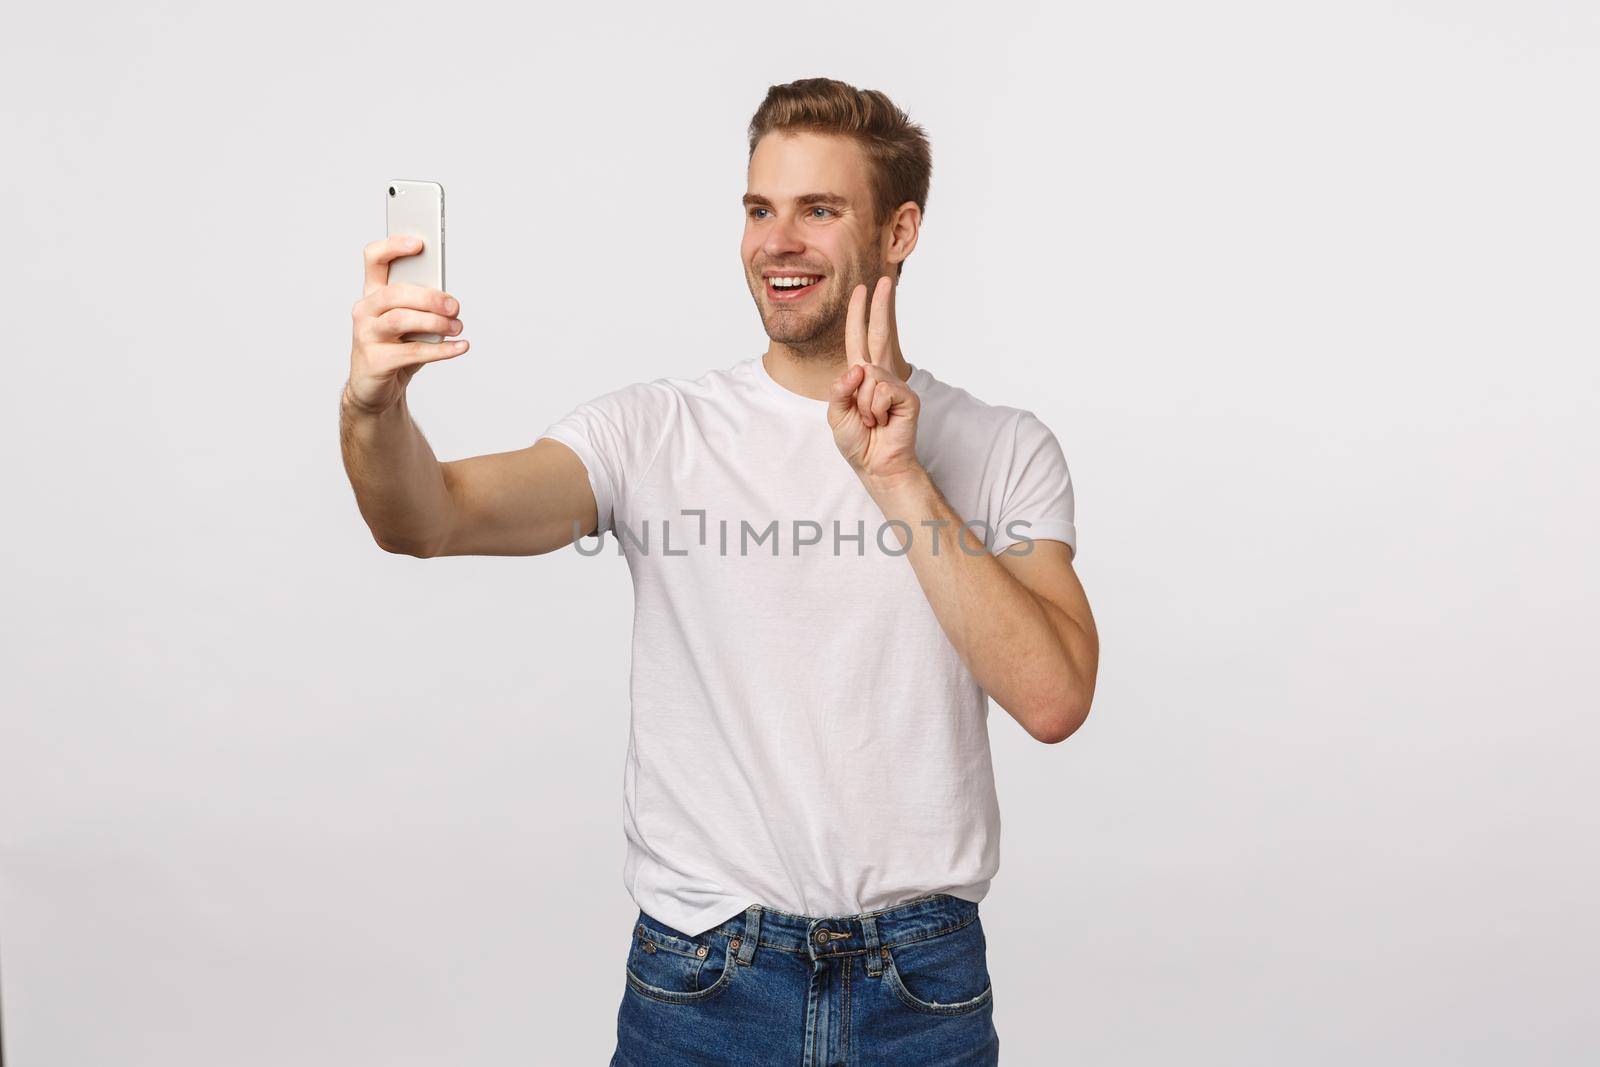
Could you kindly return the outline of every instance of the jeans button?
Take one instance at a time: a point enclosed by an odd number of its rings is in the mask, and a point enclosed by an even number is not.
[[[825,945],[828,941],[828,935],[827,931],[819,929],[816,933],[815,938],[816,943],[820,945]]]
[[[697,948],[696,952],[696,956],[700,958],[705,958],[708,953],[707,947],[702,945]]]

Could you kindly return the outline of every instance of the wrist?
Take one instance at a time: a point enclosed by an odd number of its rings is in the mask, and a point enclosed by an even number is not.
[[[388,411],[404,403],[404,393],[394,403],[383,406],[374,406],[362,402],[352,393],[348,378],[342,388],[340,404],[341,411],[351,418],[372,419],[378,418]]]
[[[922,495],[934,487],[931,477],[920,463],[914,463],[902,470],[876,474],[863,471],[859,472],[860,479],[870,494],[876,500]]]

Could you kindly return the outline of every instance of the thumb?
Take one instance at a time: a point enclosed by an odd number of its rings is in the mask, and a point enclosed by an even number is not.
[[[855,394],[865,373],[864,364],[856,363],[851,365],[831,384],[828,414],[829,424],[837,424],[839,419],[852,413],[855,409]]]

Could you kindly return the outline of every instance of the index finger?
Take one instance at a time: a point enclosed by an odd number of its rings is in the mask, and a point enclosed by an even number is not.
[[[867,290],[865,284],[858,284],[852,292],[848,307],[845,328],[846,369],[856,364],[869,362],[866,340],[867,326],[866,322]]]
[[[393,235],[381,240],[372,242],[365,246],[363,255],[365,268],[363,295],[368,295],[388,283],[389,264],[392,260],[420,252],[422,248],[422,238],[410,235]]]

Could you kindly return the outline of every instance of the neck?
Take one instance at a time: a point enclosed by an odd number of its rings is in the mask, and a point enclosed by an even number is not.
[[[846,369],[847,359],[842,343],[816,348],[792,345],[773,341],[762,358],[765,368],[774,381],[792,391],[810,399],[827,400],[832,382]],[[896,346],[891,355],[891,368],[898,378],[905,382],[913,370]]]

